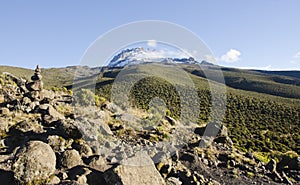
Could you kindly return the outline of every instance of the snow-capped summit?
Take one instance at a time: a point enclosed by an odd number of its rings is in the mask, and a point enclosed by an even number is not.
[[[109,62],[108,66],[111,67],[122,67],[128,65],[138,64],[150,62],[156,62],[177,63],[195,63],[197,62],[193,58],[188,56],[182,52],[178,52],[169,50],[159,50],[139,47],[137,48],[125,49],[118,54],[114,56],[112,60]]]

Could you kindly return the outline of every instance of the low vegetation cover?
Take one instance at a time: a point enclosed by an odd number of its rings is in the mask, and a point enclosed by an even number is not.
[[[299,144],[300,136],[300,108],[299,99],[285,98],[277,96],[242,90],[238,90],[228,87],[227,92],[226,113],[223,122],[228,127],[230,136],[237,147],[243,151],[260,152],[272,154],[278,152],[284,153],[288,151],[294,151],[300,154],[300,148]],[[147,110],[150,102],[153,98],[158,97],[165,101],[167,110],[173,118],[179,118],[181,110],[181,104],[179,95],[174,86],[164,79],[156,77],[148,77],[137,82],[131,90],[131,100],[132,106]],[[190,74],[195,84],[199,98],[198,121],[199,125],[209,122],[211,109],[211,92],[206,80],[198,76]],[[112,77],[117,77],[117,72],[114,76],[110,76],[110,80],[106,81],[105,76],[100,79],[100,84],[105,84],[97,87],[96,93],[110,100],[110,91],[113,82]],[[219,101],[220,105],[224,102]]]

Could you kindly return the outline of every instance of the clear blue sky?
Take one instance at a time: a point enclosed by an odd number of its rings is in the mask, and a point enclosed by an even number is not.
[[[8,65],[32,68],[38,63],[43,67],[56,67],[74,65],[78,65],[84,52],[93,41],[102,34],[113,28],[133,21],[144,20],[160,20],[169,21],[183,26],[196,33],[211,49],[221,65],[241,67],[251,67],[269,69],[300,69],[300,0],[227,0],[221,1],[217,0],[187,1],[165,0],[154,0],[104,1],[54,0],[48,1],[28,0],[24,1],[8,0],[0,2],[0,65]]]

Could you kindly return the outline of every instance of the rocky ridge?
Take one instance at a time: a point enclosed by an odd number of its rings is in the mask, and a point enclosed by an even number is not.
[[[129,115],[152,116],[146,113],[135,110],[123,111],[112,103],[102,100],[95,105],[94,101],[83,104],[76,100],[76,96],[63,91],[55,92],[43,89],[42,75],[38,65],[30,82],[7,73],[0,75],[0,180],[1,184],[129,184],[171,184],[176,185],[185,184],[297,184],[300,180],[300,157],[293,153],[288,153],[281,161],[271,160],[266,164],[257,157],[251,153],[244,153],[235,148],[227,134],[227,128],[219,122],[212,122],[202,126],[198,126],[193,132],[184,133],[186,138],[183,143],[171,143],[165,146],[160,144],[170,141],[176,130],[183,124],[168,116],[163,115],[156,124],[137,129],[135,122]],[[205,130],[212,128],[212,132],[203,136]],[[87,90],[85,96],[90,95]]]

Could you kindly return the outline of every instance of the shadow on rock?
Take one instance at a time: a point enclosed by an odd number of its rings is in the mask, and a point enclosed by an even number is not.
[[[13,172],[9,171],[1,170],[0,168],[0,179],[1,185],[16,185],[16,184],[14,180],[14,176]]]

